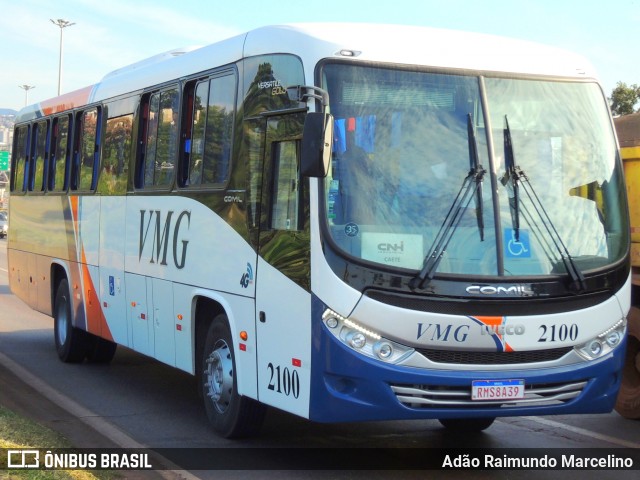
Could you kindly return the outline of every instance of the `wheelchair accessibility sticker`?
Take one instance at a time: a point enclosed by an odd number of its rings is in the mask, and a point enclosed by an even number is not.
[[[529,233],[527,230],[519,229],[519,237],[517,240],[514,229],[506,229],[504,232],[504,242],[505,254],[507,258],[531,258],[531,250]]]

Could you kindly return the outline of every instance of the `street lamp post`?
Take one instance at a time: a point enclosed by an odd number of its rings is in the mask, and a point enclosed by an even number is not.
[[[31,89],[35,88],[35,86],[31,86],[26,84],[22,85],[19,85],[19,88],[25,90],[25,106],[29,105],[28,104],[28,93]]]
[[[62,62],[63,56],[63,29],[70,26],[74,25],[76,24],[63,19],[59,19],[55,20],[51,19],[50,20],[53,24],[59,26],[60,30],[59,62],[58,83],[58,96],[60,95],[61,91]]]

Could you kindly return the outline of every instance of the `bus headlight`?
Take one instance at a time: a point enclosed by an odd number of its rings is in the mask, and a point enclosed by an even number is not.
[[[384,338],[380,335],[372,330],[362,326],[350,319],[344,317],[327,308],[323,315],[323,320],[329,332],[342,343],[346,345],[353,350],[369,357],[389,363],[397,363],[409,356],[414,350],[391,340]]]
[[[575,347],[575,351],[583,358],[587,360],[593,360],[603,356],[610,352],[621,343],[626,332],[627,323],[626,319],[622,319],[611,327],[594,338],[581,345]]]

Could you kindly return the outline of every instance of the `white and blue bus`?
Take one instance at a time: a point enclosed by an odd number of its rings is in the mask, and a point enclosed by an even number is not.
[[[17,116],[12,157],[9,256],[10,289],[32,307],[53,317],[56,351],[64,362],[110,362],[118,344],[197,376],[208,419],[219,434],[230,438],[256,433],[268,405],[319,422],[433,418],[453,429],[480,430],[502,416],[610,412],[616,399],[625,352],[626,316],[630,307],[629,222],[621,162],[607,101],[590,65],[581,57],[549,47],[484,35],[403,26],[318,24],[265,27],[203,48],[170,52],[110,73],[95,85],[25,108]]]

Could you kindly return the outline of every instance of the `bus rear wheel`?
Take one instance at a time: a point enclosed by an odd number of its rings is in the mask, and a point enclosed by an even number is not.
[[[494,423],[495,419],[493,416],[488,418],[474,418],[452,419],[439,419],[440,423],[449,430],[454,432],[467,433],[480,432],[490,427]]]
[[[640,309],[636,307],[632,307],[628,316],[628,334],[625,363],[623,369],[621,385],[615,406],[615,410],[622,416],[629,419],[640,419]]]
[[[237,387],[236,365],[232,337],[226,315],[222,314],[216,317],[209,328],[200,364],[199,379],[201,377],[205,410],[209,421],[215,431],[220,435],[226,438],[237,438],[246,437],[257,434],[262,425],[267,407],[252,399],[239,395]]]
[[[75,363],[82,362],[87,354],[89,343],[86,332],[74,327],[72,319],[71,299],[69,291],[68,281],[64,278],[58,285],[55,298],[53,311],[54,321],[54,335],[57,354],[62,361],[68,363]]]

